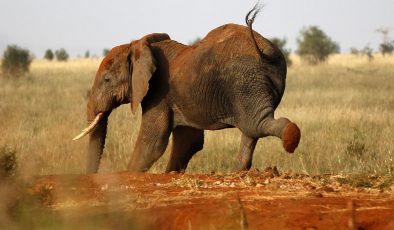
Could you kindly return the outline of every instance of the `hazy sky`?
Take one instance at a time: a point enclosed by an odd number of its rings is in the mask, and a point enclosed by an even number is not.
[[[244,17],[248,10],[252,8],[257,0],[128,0],[67,0],[62,1],[52,0],[0,0],[0,53],[9,44],[16,44],[32,51],[37,57],[41,57],[46,49],[50,48],[54,50],[63,47],[73,56],[84,54],[87,49],[92,54],[101,55],[103,48],[110,48],[118,44],[125,43],[149,33],[156,32],[166,32],[175,40],[185,43],[204,36],[212,29],[223,24],[230,23],[244,24]],[[274,37],[285,37],[289,40],[287,47],[294,51],[296,47],[296,39],[302,26],[317,25],[327,33],[332,39],[340,44],[342,52],[348,52],[350,47],[362,48],[369,43],[372,48],[376,50],[382,39],[382,35],[374,31],[378,28],[385,27],[393,29],[390,34],[394,40],[394,0],[264,0],[265,7],[255,23],[254,29],[267,38]]]

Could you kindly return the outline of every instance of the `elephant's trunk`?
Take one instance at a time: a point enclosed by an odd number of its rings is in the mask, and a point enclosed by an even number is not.
[[[112,111],[102,112],[96,112],[96,104],[89,99],[87,107],[87,113],[88,127],[86,128],[77,136],[73,139],[75,140],[79,139],[88,134],[89,134],[89,143],[87,157],[87,173],[96,173],[98,170],[101,157],[104,148],[107,129],[108,117]]]
[[[97,113],[96,107],[96,103],[95,103],[90,100],[89,99],[87,107],[87,119],[89,124],[94,124],[94,128],[89,131],[89,142],[87,160],[87,173],[96,173],[98,170],[100,161],[104,148],[107,130],[108,118],[110,111],[106,112],[101,112]],[[89,125],[88,129],[92,125]]]
[[[96,173],[98,170],[101,157],[103,152],[107,130],[108,116],[109,115],[105,114],[100,121],[96,128],[90,133],[88,150],[87,163],[87,173]]]

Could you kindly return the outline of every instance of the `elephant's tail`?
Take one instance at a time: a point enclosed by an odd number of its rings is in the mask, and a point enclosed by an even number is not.
[[[246,23],[249,28],[252,39],[257,52],[262,60],[264,59],[270,61],[271,59],[268,55],[264,54],[262,50],[259,47],[254,34],[252,26],[256,17],[262,8],[263,6],[258,2],[247,14],[245,18]]]

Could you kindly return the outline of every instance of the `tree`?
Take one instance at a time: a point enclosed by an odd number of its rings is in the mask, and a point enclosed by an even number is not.
[[[292,65],[292,62],[289,56],[291,52],[291,50],[285,48],[286,42],[287,44],[287,39],[285,38],[282,39],[278,38],[272,38],[271,41],[274,45],[280,49],[284,56],[286,61],[286,63],[288,67]]]
[[[44,58],[50,61],[52,61],[54,57],[54,54],[51,49],[47,49],[45,53]]]
[[[69,56],[65,49],[63,48],[59,49],[61,50],[56,50],[55,53],[56,59],[59,61],[67,61],[69,57]]]
[[[383,43],[388,43],[389,41],[389,33],[391,29],[386,27],[383,27],[379,28],[375,31],[382,34],[383,38]]]
[[[19,77],[23,75],[29,71],[29,69],[32,59],[32,57],[27,49],[23,49],[15,45],[11,45],[6,47],[8,48],[4,51],[2,60],[1,64],[1,68],[4,75],[8,76],[12,76]]]
[[[86,58],[90,58],[90,52],[88,49],[85,53],[84,57]]]
[[[392,54],[394,50],[394,41],[389,42],[389,33],[391,29],[389,28],[382,27],[382,28],[377,29],[376,32],[381,33],[383,37],[382,39],[383,39],[382,43],[379,45],[379,49],[383,56],[384,56],[387,54]]]
[[[389,42],[380,44],[379,49],[383,56],[387,55],[385,54],[389,54],[389,55],[393,53],[394,49],[394,40],[393,42]]]
[[[368,61],[372,61],[374,57],[373,54],[373,50],[369,45],[368,43],[363,49],[362,52],[362,54],[367,56],[368,60]]]
[[[310,27],[302,29],[298,38],[297,39],[298,48],[297,52],[301,57],[301,59],[311,64],[317,64],[326,61],[329,56],[334,53],[339,53],[340,49],[339,45],[335,42],[331,40],[331,38],[326,35],[323,31],[316,26],[310,26]]]
[[[188,42],[188,45],[192,45],[191,46],[196,44],[201,41],[201,38],[199,37],[197,37],[193,40]]]
[[[104,50],[103,48],[103,56],[107,56],[107,54],[108,54],[110,50],[105,48]]]

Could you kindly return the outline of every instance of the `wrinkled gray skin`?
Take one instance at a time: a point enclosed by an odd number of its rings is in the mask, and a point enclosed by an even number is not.
[[[98,126],[90,135],[87,172],[97,172],[106,137],[107,119],[113,109],[122,104],[130,103],[134,113],[141,102],[142,110],[142,121],[137,141],[128,167],[129,171],[146,171],[164,154],[171,132],[173,136],[173,148],[166,171],[183,171],[194,154],[203,148],[204,138],[204,130],[215,130],[234,127],[238,128],[242,133],[240,149],[233,170],[247,170],[251,168],[253,152],[258,139],[267,136],[275,136],[282,139],[284,148],[289,152],[293,152],[300,139],[300,133],[297,126],[285,118],[274,119],[274,112],[280,102],[285,89],[286,65],[283,55],[274,45],[254,31],[255,41],[261,52],[257,51],[251,34],[251,28],[233,24],[227,24],[212,31],[197,44],[190,46],[184,45],[172,40],[165,34],[151,34],[131,43],[113,48],[101,64],[96,76],[87,107],[87,118],[90,123],[99,112],[105,113]]]

